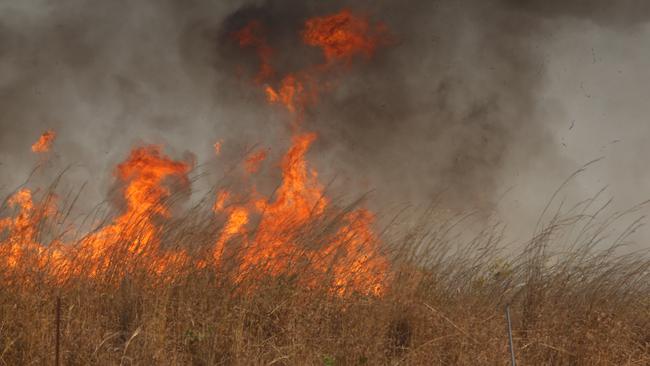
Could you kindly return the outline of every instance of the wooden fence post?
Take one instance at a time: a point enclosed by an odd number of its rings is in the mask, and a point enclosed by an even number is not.
[[[55,312],[56,331],[55,336],[55,366],[60,366],[60,329],[61,307],[61,300],[58,295],[56,299]]]
[[[512,332],[512,329],[510,313],[510,309],[509,305],[506,305],[506,310],[505,308],[506,316],[508,333],[509,341],[509,345],[511,356],[511,364],[512,366],[516,366],[516,362],[514,348]]]

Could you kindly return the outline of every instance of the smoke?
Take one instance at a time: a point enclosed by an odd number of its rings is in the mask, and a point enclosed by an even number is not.
[[[504,0],[505,5],[514,9],[522,10],[539,17],[547,18],[568,17],[592,21],[600,25],[607,26],[626,27],[635,26],[643,22],[647,22],[650,17],[650,5],[647,1],[639,0],[625,0],[614,3],[606,0],[550,0],[546,1],[536,0]]]
[[[103,197],[110,184],[109,173],[134,145],[144,142],[164,144],[175,157],[190,151],[216,171],[226,166],[213,159],[212,143],[224,139],[224,162],[233,159],[255,143],[271,147],[277,159],[288,143],[286,114],[265,104],[261,90],[252,81],[259,61],[251,51],[237,48],[229,35],[252,19],[259,19],[267,30],[269,44],[276,50],[272,63],[280,75],[322,61],[320,51],[301,44],[298,34],[305,19],[349,7],[354,12],[387,25],[393,41],[370,60],[357,59],[347,71],[332,76],[337,87],[322,96],[322,102],[308,110],[303,128],[320,134],[310,158],[325,178],[337,177],[334,186],[358,193],[373,189],[380,203],[427,202],[443,190],[449,205],[460,207],[491,207],[507,189],[508,175],[528,167],[544,155],[543,172],[529,178],[564,176],[577,167],[558,152],[551,133],[562,119],[562,107],[552,108],[540,96],[547,80],[544,47],[558,29],[582,21],[618,31],[629,31],[650,18],[650,6],[644,1],[595,1],[469,0],[409,1],[261,1],[221,2],[202,0],[130,1],[30,1],[0,4],[0,170],[17,173],[3,176],[0,184],[10,188],[18,184],[35,160],[29,148],[42,132],[49,128],[58,132],[53,164],[79,164],[68,176],[71,181],[90,180],[90,196]]]
[[[401,198],[409,202],[427,201],[443,190],[449,203],[463,207],[491,207],[497,196],[505,191],[500,178],[507,163],[523,167],[542,154],[550,163],[545,168],[545,175],[567,176],[575,167],[558,154],[550,132],[561,119],[561,110],[549,111],[540,101],[546,77],[545,69],[544,44],[553,31],[554,20],[567,18],[569,23],[585,20],[620,29],[634,26],[648,17],[630,2],[607,6],[603,1],[590,7],[579,1],[552,2],[532,1],[417,1],[405,6],[397,2],[341,2],[269,1],[244,7],[228,17],[221,29],[221,55],[238,54],[229,47],[227,35],[253,19],[261,20],[266,27],[269,41],[278,50],[279,66],[294,70],[314,62],[317,51],[300,44],[296,31],[305,19],[316,14],[326,14],[344,6],[387,24],[397,42],[377,55],[371,62],[358,61],[337,90],[312,110],[305,127],[319,132],[318,153],[323,166],[335,161],[337,169],[344,170],[344,186],[356,185],[359,190],[375,188],[381,197]],[[225,57],[230,69],[245,62],[238,57]],[[258,61],[246,52],[247,60]]]

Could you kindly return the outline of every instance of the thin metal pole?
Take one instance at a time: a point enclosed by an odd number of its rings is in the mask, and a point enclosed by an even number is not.
[[[59,366],[60,362],[59,363],[60,357],[60,325],[61,305],[61,301],[60,297],[57,296],[56,300],[56,304],[55,315],[56,319],[55,348],[55,366]]]
[[[512,366],[516,366],[516,361],[515,357],[513,340],[512,333],[512,329],[509,305],[506,305],[506,316],[508,328],[509,345],[511,356],[511,364]]]

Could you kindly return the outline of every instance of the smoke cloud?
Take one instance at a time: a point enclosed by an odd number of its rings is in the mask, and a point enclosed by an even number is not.
[[[557,150],[552,131],[564,122],[562,105],[550,105],[541,97],[547,81],[545,47],[560,29],[585,21],[616,32],[631,32],[650,18],[650,5],[645,1],[440,0],[436,1],[242,1],[222,2],[202,0],[130,1],[58,1],[34,0],[0,4],[0,168],[4,173],[0,185],[10,189],[20,183],[35,161],[29,146],[48,128],[58,132],[52,164],[78,164],[69,174],[71,181],[89,181],[90,196],[103,197],[111,182],[109,173],[134,145],[144,142],[164,144],[175,157],[191,151],[200,162],[213,161],[212,143],[221,138],[224,142],[224,160],[233,159],[255,143],[270,147],[277,158],[288,144],[286,113],[265,103],[263,92],[252,81],[259,61],[251,50],[240,50],[229,35],[254,18],[264,23],[270,45],[275,49],[273,64],[280,75],[322,61],[320,50],[301,44],[299,34],[305,19],[347,8],[376,22],[385,23],[391,33],[391,45],[380,49],[371,60],[356,59],[347,71],[332,76],[337,86],[309,111],[303,127],[320,135],[309,156],[326,180],[337,177],[333,186],[361,193],[374,188],[379,203],[427,202],[443,190],[449,205],[456,207],[491,207],[507,189],[508,177],[544,157],[543,171],[530,180],[551,176],[564,176],[577,167]],[[225,168],[225,163],[214,162],[214,169]]]

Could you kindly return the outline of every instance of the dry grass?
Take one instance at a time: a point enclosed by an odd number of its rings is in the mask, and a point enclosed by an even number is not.
[[[382,297],[353,295],[343,297],[332,295],[326,282],[314,288],[299,286],[301,271],[275,277],[254,276],[255,285],[230,281],[232,268],[188,268],[162,280],[132,258],[115,256],[106,273],[119,273],[129,267],[128,275],[73,279],[63,284],[54,284],[39,266],[0,270],[0,365],[52,364],[55,356],[55,298],[61,297],[61,364],[66,365],[258,365],[459,365],[508,364],[509,356],[504,309],[510,303],[513,316],[514,339],[518,362],[523,365],[650,365],[650,260],[644,254],[616,254],[639,223],[635,222],[626,230],[612,230],[634,211],[600,218],[602,209],[591,210],[592,199],[544,220],[548,222],[520,252],[503,251],[499,225],[486,225],[486,229],[471,237],[463,231],[464,217],[440,219],[432,209],[416,223],[396,234],[392,225],[384,234],[385,251],[392,259],[392,282]],[[187,218],[162,225],[167,241],[202,254],[201,248],[213,243],[219,225],[196,209]],[[331,229],[331,220],[314,224],[302,237],[306,248],[323,232]],[[44,238],[57,232],[44,222]]]

